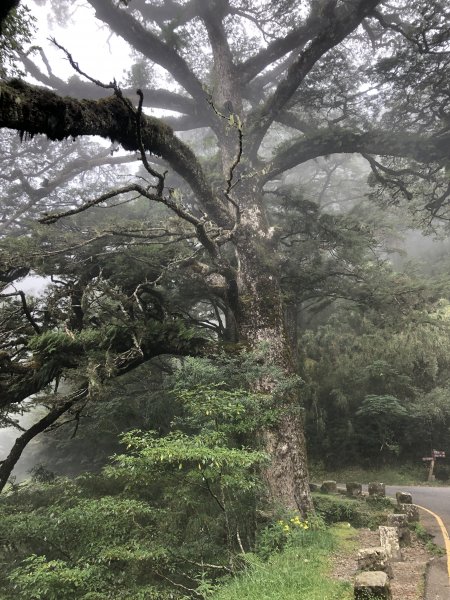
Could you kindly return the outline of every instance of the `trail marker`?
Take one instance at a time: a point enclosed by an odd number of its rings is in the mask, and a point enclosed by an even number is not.
[[[435,479],[434,473],[435,461],[436,458],[443,458],[447,457],[445,451],[435,450],[433,448],[432,452],[432,456],[430,457],[424,457],[421,459],[425,462],[430,462],[429,470],[428,475],[428,481],[434,481]]]

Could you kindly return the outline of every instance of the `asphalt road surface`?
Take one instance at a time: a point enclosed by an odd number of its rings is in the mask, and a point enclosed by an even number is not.
[[[386,491],[387,495],[395,497],[395,493],[398,491],[410,492],[412,495],[413,503],[426,508],[439,515],[450,533],[450,487],[432,487],[410,486],[386,486]]]

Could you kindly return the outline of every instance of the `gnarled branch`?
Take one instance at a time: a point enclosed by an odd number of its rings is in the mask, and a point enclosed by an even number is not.
[[[68,97],[62,97],[46,89],[33,86],[16,80],[0,83],[0,126],[18,130],[23,135],[45,134],[50,139],[55,140],[88,135],[97,135],[120,143],[125,150],[136,151],[139,147],[136,131],[135,117],[128,109],[120,98],[112,96],[98,100],[79,100]],[[175,171],[184,178],[191,187],[211,219],[215,220],[218,225],[226,227],[230,225],[230,218],[223,204],[214,195],[210,185],[197,159],[191,149],[174,135],[173,130],[158,119],[143,115],[141,127],[142,142],[145,150],[164,158]]]
[[[277,154],[273,161],[266,167],[264,177],[265,181],[272,179],[285,171],[314,158],[339,153],[360,153],[410,158],[422,163],[438,162],[448,157],[448,150],[450,142],[450,132],[445,136],[432,136],[426,137],[419,134],[384,131],[373,131],[361,133],[345,129],[329,128],[321,130],[317,130],[315,134],[309,134]]]
[[[256,154],[262,140],[269,127],[288,103],[302,82],[320,58],[346,38],[351,32],[355,30],[364,18],[368,16],[381,0],[351,0],[335,9],[335,0],[329,0],[326,6],[327,10],[322,13],[322,21],[318,32],[305,50],[301,52],[298,58],[289,68],[286,76],[279,84],[273,94],[261,109],[257,110],[249,119],[253,124],[253,129],[251,137],[251,147],[249,151],[251,155]]]

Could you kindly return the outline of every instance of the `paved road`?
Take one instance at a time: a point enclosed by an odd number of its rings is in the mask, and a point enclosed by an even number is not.
[[[450,487],[434,487],[412,486],[386,486],[386,492],[388,495],[395,496],[396,491],[400,491],[411,492],[413,499],[413,503],[427,508],[440,516],[449,532],[450,532]]]

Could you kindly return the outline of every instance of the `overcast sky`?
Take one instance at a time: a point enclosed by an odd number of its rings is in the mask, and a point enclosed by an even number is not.
[[[49,42],[48,38],[53,37],[72,54],[75,61],[79,63],[80,68],[91,76],[107,83],[113,79],[120,80],[130,64],[129,47],[122,39],[113,34],[95,18],[93,9],[80,2],[74,2],[75,8],[73,12],[71,21],[64,29],[56,24],[49,13],[49,8],[39,6],[29,0],[28,5],[38,20],[37,25],[36,43],[42,47],[50,61],[54,74],[61,78],[66,79],[72,75],[73,71],[62,51],[56,48]]]

